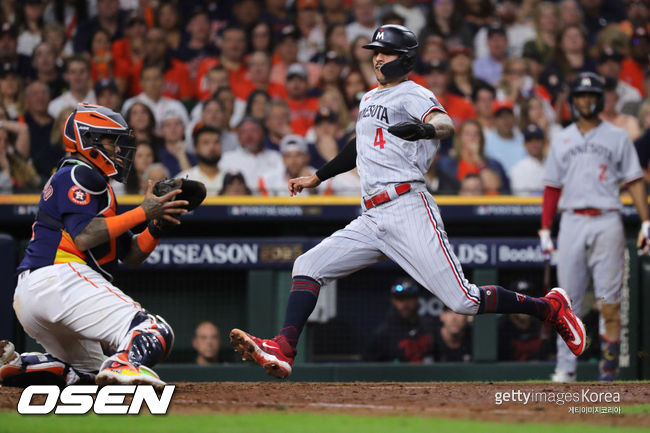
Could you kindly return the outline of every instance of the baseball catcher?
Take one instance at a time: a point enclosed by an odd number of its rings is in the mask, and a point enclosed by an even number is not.
[[[165,359],[173,348],[174,331],[163,318],[149,312],[111,283],[113,279],[111,273],[118,259],[128,266],[139,266],[154,249],[167,228],[180,224],[179,217],[200,204],[206,194],[197,183],[180,180],[165,181],[155,187],[150,181],[142,204],[127,212],[117,215],[116,199],[108,179],[123,181],[128,176],[134,151],[131,131],[121,115],[103,106],[80,104],[64,123],[63,137],[68,154],[43,188],[31,239],[17,271],[18,279],[13,305],[18,319],[26,332],[43,346],[48,353],[17,354],[9,341],[0,341],[0,384],[12,386],[52,383],[62,386],[76,383],[119,384],[150,384],[158,388],[165,384],[151,368]],[[136,235],[130,230],[146,222],[148,227]]]

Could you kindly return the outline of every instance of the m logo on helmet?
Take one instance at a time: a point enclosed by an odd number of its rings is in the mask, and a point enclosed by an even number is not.
[[[590,87],[592,86],[591,79],[588,77],[583,77],[580,85],[584,87]]]
[[[384,38],[384,34],[383,29],[380,29],[376,36],[375,40],[383,40]]]

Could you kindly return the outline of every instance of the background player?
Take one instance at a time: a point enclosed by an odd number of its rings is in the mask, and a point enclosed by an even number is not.
[[[642,220],[642,228],[638,236],[638,245],[644,253],[649,250],[650,222],[648,218],[648,207],[642,172],[633,143],[624,131],[607,122],[601,121],[598,114],[603,108],[603,84],[598,74],[581,73],[572,85],[570,103],[576,121],[560,132],[552,142],[544,169],[544,189],[542,227],[539,232],[542,249],[546,254],[553,250],[550,230],[558,204],[562,213],[558,238],[557,268],[559,284],[567,289],[576,311],[581,311],[584,294],[591,278],[600,307],[601,361],[599,367],[599,379],[604,381],[615,380],[618,368],[620,323],[619,310],[625,263],[624,259],[625,237],[620,211],[622,204],[619,197],[620,186],[626,187]],[[576,358],[558,338],[558,362],[552,379],[559,382],[574,381],[576,377]]]
[[[158,244],[160,229],[151,223],[155,218],[178,224],[176,216],[187,211],[180,207],[189,204],[183,200],[171,201],[182,190],[175,190],[161,197],[153,196],[151,181],[141,206],[117,216],[115,196],[109,183],[109,177],[122,182],[127,176],[132,162],[133,147],[131,132],[121,115],[101,106],[80,104],[64,123],[63,138],[70,156],[61,161],[57,171],[48,181],[43,190],[33,231],[25,256],[18,268],[19,276],[14,298],[14,308],[18,319],[27,333],[46,349],[47,354],[15,354],[10,342],[1,342],[0,382],[9,385],[23,386],[33,383],[53,382],[62,385],[96,380],[97,384],[149,384],[160,386],[164,384],[149,367],[163,360],[172,349],[174,335],[172,329],[161,317],[150,314],[111,283],[111,269],[118,259],[130,266],[138,266]],[[130,229],[149,220],[149,227],[136,236]],[[105,362],[103,348],[115,352]]]
[[[324,180],[357,167],[362,185],[362,215],[298,258],[293,267],[293,280],[283,327],[279,335],[270,340],[262,340],[237,329],[232,330],[230,336],[234,348],[243,358],[257,362],[271,375],[281,378],[287,377],[291,372],[299,336],[316,303],[321,286],[329,280],[343,277],[388,257],[400,266],[414,279],[455,312],[470,315],[485,313],[527,313],[552,323],[575,354],[581,354],[584,348],[584,326],[572,312],[569,298],[561,288],[553,289],[545,298],[533,298],[506,290],[499,286],[476,286],[465,279],[459,262],[451,250],[436,203],[427,191],[424,179],[441,139],[451,137],[454,132],[453,122],[431,92],[407,79],[407,75],[413,68],[418,45],[414,34],[404,26],[384,24],[375,31],[371,42],[363,48],[374,50],[372,61],[379,86],[362,96],[356,128],[356,139],[347,144],[340,154],[311,176],[290,179],[289,194],[294,195],[306,188],[315,188]]]

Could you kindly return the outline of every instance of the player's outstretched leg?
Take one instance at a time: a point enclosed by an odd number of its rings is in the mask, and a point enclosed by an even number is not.
[[[300,335],[304,326],[316,305],[321,285],[315,280],[306,276],[294,276],[286,311],[284,323],[279,335],[269,340],[260,339],[238,329],[233,329],[230,334],[231,343],[235,351],[241,355],[242,359],[256,362],[264,368],[269,375],[283,379],[291,375],[293,362],[296,355],[296,346]]]
[[[499,286],[480,286],[481,303],[477,314],[488,313],[523,313],[532,315],[551,324],[554,330],[560,335],[574,355],[578,356],[583,352],[586,346],[586,335],[584,325],[572,310],[571,300],[567,293],[561,288],[553,288],[546,296],[539,298],[534,298],[515,292],[507,290]]]
[[[0,344],[0,382],[3,386],[24,387],[31,385],[56,385],[60,387],[75,384],[89,384],[94,383],[95,374],[82,372],[62,361],[47,353],[30,352],[21,354],[17,353],[14,346],[10,341],[2,340]]]
[[[117,352],[106,360],[102,365],[96,379],[96,383],[100,385],[117,384],[145,384],[152,385],[157,389],[161,389],[166,385],[150,367],[164,360],[172,350],[174,336],[172,328],[159,316],[138,312],[132,322],[130,329],[120,345]]]

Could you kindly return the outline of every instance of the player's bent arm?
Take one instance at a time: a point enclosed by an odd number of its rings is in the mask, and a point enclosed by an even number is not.
[[[335,158],[323,165],[316,173],[317,178],[322,182],[341,173],[349,171],[356,167],[356,159],[357,155],[356,144],[356,138],[352,138]]]
[[[425,117],[425,122],[430,124],[434,126],[435,130],[435,134],[437,139],[444,139],[449,138],[453,136],[455,131],[453,122],[449,115],[441,111],[435,110]]]

